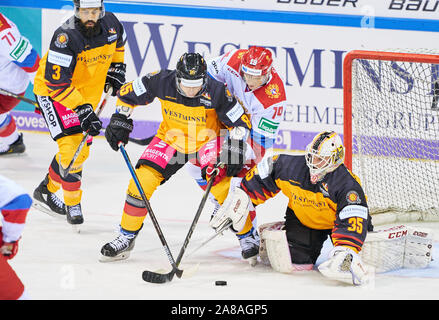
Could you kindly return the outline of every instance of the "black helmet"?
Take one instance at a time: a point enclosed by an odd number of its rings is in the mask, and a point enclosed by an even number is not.
[[[75,16],[79,19],[79,13],[78,15],[79,8],[99,8],[101,9],[101,13],[99,17],[100,18],[102,18],[105,14],[105,10],[103,2],[103,0],[73,0]]]
[[[176,75],[177,89],[181,95],[185,95],[180,87],[180,83],[186,86],[192,87],[203,86],[199,93],[200,94],[204,91],[207,81],[207,65],[203,57],[198,53],[184,53],[180,58],[176,66]]]

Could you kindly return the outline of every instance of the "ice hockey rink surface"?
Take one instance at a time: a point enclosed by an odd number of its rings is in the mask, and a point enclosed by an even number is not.
[[[176,277],[167,284],[151,284],[142,280],[141,275],[144,270],[170,269],[170,264],[149,217],[145,218],[145,224],[136,241],[136,245],[129,260],[106,263],[99,262],[100,248],[107,242],[115,238],[120,220],[130,174],[121,153],[112,150],[102,136],[94,139],[89,159],[84,166],[82,207],[85,221],[79,233],[75,233],[72,228],[64,219],[52,217],[32,208],[29,213],[18,254],[10,263],[25,285],[32,299],[45,300],[165,300],[251,300],[366,299],[382,300],[387,299],[410,300],[439,299],[439,229],[436,223],[421,224],[436,230],[433,256],[434,260],[428,268],[420,270],[402,270],[376,275],[371,283],[363,287],[354,287],[326,279],[317,270],[300,272],[293,274],[281,274],[262,264],[252,267],[241,259],[239,245],[235,236],[229,231],[195,252],[192,251],[203,241],[214,233],[207,223],[213,206],[208,201],[182,260],[181,269],[192,269],[198,265],[198,269],[192,276],[180,279]],[[165,184],[159,187],[151,200],[151,205],[173,254],[177,257],[202,197],[203,193],[183,168]],[[32,193],[44,177],[57,147],[47,133],[24,132],[24,139],[27,149],[25,154],[0,158],[0,174],[12,179]],[[258,224],[283,219],[287,199],[280,193],[276,198],[258,207]],[[131,143],[125,147],[134,165],[145,147]],[[327,243],[318,262],[322,261],[330,248]],[[227,281],[227,286],[214,286],[217,280]]]

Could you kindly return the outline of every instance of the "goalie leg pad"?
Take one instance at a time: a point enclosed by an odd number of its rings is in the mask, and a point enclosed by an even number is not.
[[[403,268],[424,268],[428,266],[432,259],[433,239],[433,235],[431,230],[426,228],[412,227],[407,227],[408,232],[406,238]]]
[[[375,267],[377,272],[379,273],[406,268],[423,268],[428,266],[432,259],[433,237],[431,230],[423,228],[400,225],[386,229],[368,233],[364,244],[360,254],[364,262]]]
[[[273,269],[281,273],[289,273],[299,271],[311,270],[313,268],[313,264],[296,264],[292,263],[291,254],[286,235],[286,231],[282,230],[283,222],[275,222],[262,225],[260,228],[261,240],[260,253],[261,261],[266,264],[270,264]]]

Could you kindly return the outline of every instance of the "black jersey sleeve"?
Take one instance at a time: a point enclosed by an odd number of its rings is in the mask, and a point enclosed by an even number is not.
[[[123,85],[117,94],[118,98],[117,105],[126,105],[132,107],[140,105],[146,105],[150,103],[154,100],[156,96],[157,88],[160,84],[160,81],[163,71],[158,72],[150,73],[142,77],[140,77]]]
[[[251,169],[244,178],[241,183],[240,188],[244,190],[249,196],[254,206],[256,206],[263,203],[267,200],[275,196],[280,190],[276,183],[276,171],[279,169],[278,156],[268,157],[263,158],[259,164]]]
[[[370,218],[366,198],[364,192],[360,184],[350,175],[344,175],[342,180],[337,181],[339,187],[336,193],[335,198],[337,205],[336,218],[331,236],[334,246],[345,246],[349,247],[357,252],[361,251],[362,246],[366,237]]]
[[[251,129],[251,123],[249,117],[245,112],[243,107],[241,105],[233,96],[223,83],[215,88],[216,104],[216,112],[220,121],[228,128],[239,127],[237,126],[243,127],[249,130]]]

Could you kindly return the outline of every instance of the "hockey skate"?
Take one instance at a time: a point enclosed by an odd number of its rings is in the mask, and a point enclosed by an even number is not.
[[[128,258],[132,249],[134,248],[135,240],[137,233],[130,232],[124,231],[126,230],[121,229],[119,235],[113,240],[102,247],[101,252],[102,255],[100,259],[101,262],[107,262],[114,261],[123,260]]]
[[[33,203],[33,207],[45,213],[55,217],[63,217],[66,213],[65,209],[65,205],[62,200],[57,197],[56,194],[52,193],[48,190],[47,185],[49,181],[48,179],[48,175],[46,175],[45,179],[41,182],[39,186],[34,190],[33,197],[35,201]]]
[[[241,253],[242,257],[249,262],[251,266],[255,266],[258,261],[257,259],[259,251],[260,242],[260,238],[258,233],[256,229],[252,227],[250,231],[245,234],[241,235],[237,235],[239,240],[242,252]]]
[[[67,222],[72,225],[73,231],[80,233],[80,227],[81,225],[84,221],[81,208],[81,204],[79,204],[72,206],[68,206],[66,205],[65,207]]]
[[[23,142],[23,135],[24,134],[20,133],[18,138],[15,142],[10,145],[8,149],[1,151],[0,152],[0,156],[5,155],[13,154],[17,154],[24,153],[25,149],[25,146]]]

